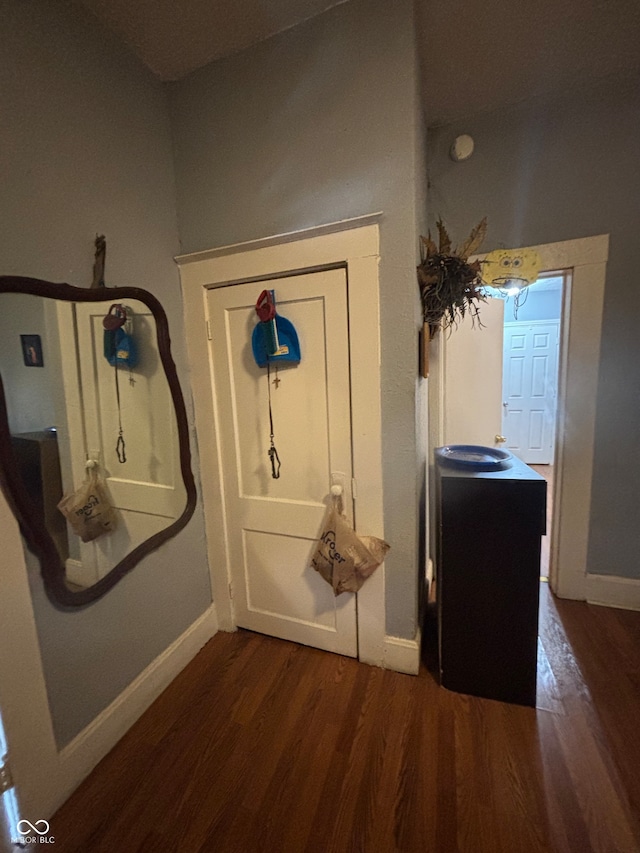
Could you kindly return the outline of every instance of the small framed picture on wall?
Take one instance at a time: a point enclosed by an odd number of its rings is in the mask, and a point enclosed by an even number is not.
[[[40,335],[30,334],[20,334],[24,362],[25,366],[44,367],[42,345]]]

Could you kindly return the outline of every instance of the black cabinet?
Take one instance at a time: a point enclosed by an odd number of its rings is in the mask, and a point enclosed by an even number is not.
[[[12,435],[11,442],[18,469],[31,502],[31,510],[46,528],[55,542],[62,561],[69,557],[66,520],[56,506],[62,498],[63,492],[57,438],[56,433],[49,431],[39,431]]]
[[[441,683],[450,690],[535,707],[536,692],[537,635],[541,538],[546,527],[546,480],[515,457],[512,467],[504,471],[476,473],[449,469],[439,462],[436,467],[438,512],[437,588]]]

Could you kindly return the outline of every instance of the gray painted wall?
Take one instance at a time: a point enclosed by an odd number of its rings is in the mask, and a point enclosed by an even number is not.
[[[419,124],[412,7],[410,0],[353,0],[251,49],[216,62],[169,87],[175,146],[179,227],[184,253],[273,235],[381,210],[381,317],[385,535],[393,547],[387,560],[387,632],[397,636],[414,637],[417,617],[418,505],[423,475],[417,471],[417,364],[418,297],[415,273],[418,223],[415,215],[421,193],[415,187],[425,174],[417,141]]]
[[[41,299],[23,294],[1,294],[0,299],[0,371],[2,376],[11,433],[36,431],[55,424],[55,408],[52,390],[55,386],[55,361],[51,359],[44,305]],[[20,334],[35,334],[40,336],[43,350],[43,367],[25,366]]]
[[[90,283],[95,233],[107,234],[107,283],[137,285],[153,291],[168,309],[176,359],[184,390],[188,388],[179,280],[172,257],[178,250],[171,140],[165,94],[161,86],[81,9],[49,0],[30,3],[0,0],[4,39],[0,53],[0,178],[3,211],[0,238],[1,273],[67,281],[81,286]],[[57,738],[64,745],[105,707],[209,606],[211,600],[201,507],[185,530],[137,567],[103,599],[81,612],[58,612],[45,599],[36,566],[29,570],[45,674]],[[0,530],[2,542],[14,531]]]
[[[489,233],[484,248],[538,244],[607,233],[611,235],[604,310],[588,564],[588,572],[640,578],[636,508],[640,505],[640,389],[637,284],[638,278],[637,231],[640,220],[640,169],[638,165],[638,141],[640,137],[640,79],[609,80],[552,100],[536,100],[430,131],[429,145],[430,177],[430,215],[443,217],[454,235],[465,235],[482,216],[489,215]],[[455,136],[464,132],[473,135],[477,148],[471,160],[457,164],[449,159],[448,150]]]

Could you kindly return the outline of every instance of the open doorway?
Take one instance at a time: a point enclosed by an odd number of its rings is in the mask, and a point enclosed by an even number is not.
[[[548,581],[554,485],[554,466],[556,445],[562,308],[565,286],[571,271],[545,272],[533,283],[521,291],[501,293],[489,287],[490,296],[505,298],[503,330],[502,405],[502,429],[500,437],[507,449],[543,476],[547,483],[547,517],[546,534],[542,539],[541,578]]]
[[[586,575],[589,536],[600,343],[609,236],[598,236],[525,247],[536,252],[544,271],[572,270],[565,280],[560,338],[560,361],[556,439],[554,454],[553,535],[549,544],[550,559],[549,582],[554,592],[562,598],[586,600],[597,582],[598,601],[608,600],[611,584],[605,576]],[[489,381],[489,359],[502,360],[502,329],[497,342],[490,329],[491,317],[483,310],[482,315],[486,328],[478,330],[462,323],[453,333],[436,336],[430,349],[429,402],[429,436],[431,459],[434,447],[457,443],[478,444],[492,446],[501,435],[502,401],[501,376]],[[504,308],[504,300],[489,300],[500,308]],[[431,554],[437,573],[437,556],[433,548]],[[432,512],[431,527],[435,541],[435,519]],[[611,588],[612,600],[617,591]]]

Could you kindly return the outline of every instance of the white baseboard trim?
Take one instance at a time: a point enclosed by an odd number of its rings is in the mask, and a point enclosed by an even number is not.
[[[587,574],[586,579],[586,598],[588,603],[636,611],[640,611],[640,579],[633,579],[614,576]]]
[[[53,810],[59,807],[98,763],[115,745],[144,712],[210,639],[217,633],[218,625],[215,605],[212,604],[180,637],[159,656],[102,712],[69,744],[60,751],[61,779],[59,801],[54,805]]]
[[[416,636],[413,640],[385,635],[383,654],[383,668],[413,675],[417,675],[419,670],[420,660],[421,634],[419,629]]]

